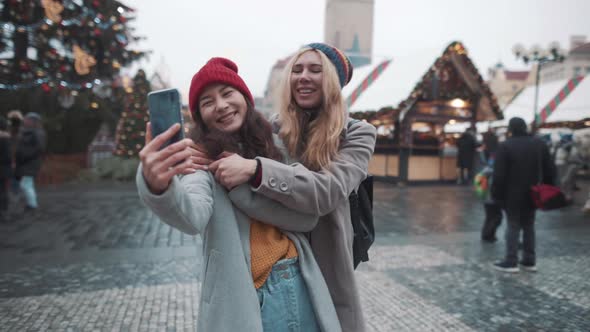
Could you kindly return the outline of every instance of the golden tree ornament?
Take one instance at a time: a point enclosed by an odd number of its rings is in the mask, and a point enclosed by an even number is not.
[[[96,61],[95,58],[89,55],[77,45],[73,45],[73,51],[75,60],[75,64],[74,64],[76,72],[80,75],[87,75],[90,71],[90,67],[96,65]]]
[[[61,13],[64,9],[64,7],[60,2],[52,0],[41,0],[41,4],[43,8],[44,6],[45,11],[45,15],[46,15],[48,19],[55,23],[60,23],[62,19],[61,14]]]

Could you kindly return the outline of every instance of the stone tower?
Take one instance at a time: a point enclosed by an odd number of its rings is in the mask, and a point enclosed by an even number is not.
[[[355,68],[370,64],[371,60],[373,37],[373,28],[374,0],[326,0],[326,9],[324,41],[344,51],[350,58]]]

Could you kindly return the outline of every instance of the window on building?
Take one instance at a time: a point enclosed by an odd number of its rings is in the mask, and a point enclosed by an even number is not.
[[[587,67],[586,68],[586,74],[590,74],[590,66],[589,66]]]
[[[580,76],[582,72],[582,68],[578,66],[577,66],[575,67],[574,68],[574,74],[573,76],[575,77]]]

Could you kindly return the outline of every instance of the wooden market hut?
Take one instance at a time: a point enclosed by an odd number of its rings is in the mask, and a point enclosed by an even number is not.
[[[469,123],[473,126],[479,121],[491,121],[503,118],[495,97],[468,56],[466,49],[460,42],[452,42],[444,51],[423,76],[408,97],[395,109],[385,112],[393,118],[383,119],[382,115],[367,120],[377,126],[378,132],[382,124],[388,125],[390,130],[385,130],[389,135],[379,135],[374,156],[369,167],[370,173],[376,176],[405,182],[426,181],[447,181],[456,179],[456,154],[455,143],[458,133],[445,133],[446,124]]]

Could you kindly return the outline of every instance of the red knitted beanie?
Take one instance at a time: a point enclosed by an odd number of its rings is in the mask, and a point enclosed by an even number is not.
[[[235,88],[243,94],[247,101],[254,105],[254,100],[250,91],[242,79],[238,74],[238,68],[236,64],[229,59],[218,57],[213,57],[193,76],[189,91],[189,107],[193,116],[193,119],[196,119],[194,115],[198,110],[198,99],[205,88],[214,83],[226,84]]]

